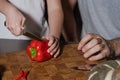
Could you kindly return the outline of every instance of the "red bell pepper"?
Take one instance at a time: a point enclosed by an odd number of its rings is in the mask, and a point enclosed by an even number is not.
[[[27,51],[26,49],[28,55],[31,60],[40,62],[48,60],[53,56],[49,55],[51,54],[47,52],[48,48],[49,48],[48,44],[48,40],[43,41],[33,40],[29,43],[31,44],[27,47]]]

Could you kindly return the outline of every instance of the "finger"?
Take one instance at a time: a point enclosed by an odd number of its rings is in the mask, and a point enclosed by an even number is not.
[[[10,27],[12,26],[6,25],[6,28],[14,35],[15,35],[14,32],[13,28]]]
[[[24,28],[25,20],[27,19],[23,18],[23,20],[21,22],[21,29],[24,30]]]
[[[19,36],[21,33],[21,29],[19,28],[15,28],[13,31],[15,35],[15,36]]]
[[[53,45],[52,44],[48,50],[48,52],[52,53],[51,52],[57,47],[58,47],[58,44],[56,40]]]
[[[24,27],[22,28],[21,26],[21,33],[19,34],[24,34]]]
[[[59,55],[60,51],[60,50],[59,48],[54,56],[55,58]]]
[[[25,22],[26,19],[24,17],[21,22],[21,25],[24,26]]]
[[[25,20],[23,20],[25,19],[21,20],[20,27],[20,34],[23,34],[24,32],[25,27],[24,26]]]
[[[101,39],[96,38],[95,40],[95,38],[93,39],[86,44],[82,49],[82,53],[83,51],[84,53],[93,47],[101,42],[102,42]]]
[[[50,41],[50,38],[47,36],[42,36],[42,40],[45,41],[47,40]],[[48,41],[48,43],[49,43],[49,42]]]
[[[53,37],[49,37],[48,40],[49,40],[48,45],[51,46],[54,44],[55,40]]]
[[[46,36],[42,36],[42,40],[43,40],[47,39],[48,41],[48,37]]]
[[[6,21],[5,20],[4,24],[9,31],[13,34],[14,34],[14,31],[12,27],[14,26],[10,24]]]
[[[90,49],[85,53],[84,52],[84,57],[87,58],[102,50],[104,49],[104,45],[103,44],[99,44]]]
[[[16,25],[12,27],[13,29],[14,34],[17,36],[19,36],[20,35],[22,31],[21,30],[21,24],[14,24]]]
[[[53,48],[55,49],[51,50],[52,54],[55,54],[57,50],[58,50],[60,46],[58,42],[56,45],[57,46]]]
[[[57,47],[53,49],[50,53],[52,55],[54,55],[57,51],[59,47]]]
[[[93,61],[100,60],[104,58],[105,56],[105,52],[102,52],[97,55],[92,56],[87,60]]]
[[[78,49],[79,50],[81,50],[83,46],[93,38],[93,36],[89,34],[88,34],[79,42]]]
[[[25,29],[24,26],[21,26],[21,31],[23,31]]]
[[[4,24],[11,33],[16,36],[20,35],[21,31],[20,29],[16,29],[19,28],[21,27],[17,24],[13,24],[15,25],[10,24],[5,21]]]
[[[24,26],[20,24],[19,30],[20,30],[19,36],[20,35],[24,33]]]

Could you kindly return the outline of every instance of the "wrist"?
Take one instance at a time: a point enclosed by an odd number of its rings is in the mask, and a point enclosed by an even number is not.
[[[58,39],[59,41],[60,37],[61,36],[57,35],[49,34],[49,36],[52,36]]]
[[[108,47],[110,51],[109,55],[106,57],[109,59],[115,59],[115,55],[116,57],[115,52],[114,46],[112,40],[108,40],[106,41],[108,46]]]

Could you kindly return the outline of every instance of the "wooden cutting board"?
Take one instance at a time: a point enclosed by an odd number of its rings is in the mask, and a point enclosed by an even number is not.
[[[27,80],[86,80],[86,79],[88,72],[88,71],[73,70],[71,67],[78,66],[88,63],[88,64],[93,63],[99,63],[97,62],[89,62],[88,60],[84,59],[80,51],[77,50],[77,44],[67,44],[69,45],[64,45],[63,49],[62,50],[61,55],[57,58],[53,58],[50,60],[43,62],[39,63],[41,62],[35,62],[30,60],[27,55],[25,51],[11,52],[13,53],[0,54],[0,74],[2,75],[1,79],[4,80],[11,80],[14,78],[12,77],[18,76],[16,75],[20,73],[19,72],[20,68],[21,68],[26,71],[26,70],[30,70],[30,72],[27,78],[29,79]]]

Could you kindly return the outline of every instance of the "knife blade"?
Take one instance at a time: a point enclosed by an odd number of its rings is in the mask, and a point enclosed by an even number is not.
[[[36,40],[41,41],[42,41],[42,39],[33,33],[31,32],[26,31],[22,34]]]
[[[37,32],[36,34],[36,30],[38,29],[34,29],[34,32],[30,26],[27,26],[27,23],[24,27],[23,34],[24,35],[36,40],[41,41],[42,41],[41,36],[37,35],[39,33]]]
[[[72,69],[77,70],[86,71],[90,71],[93,67],[97,65],[98,64],[86,64],[84,65],[71,67]]]

